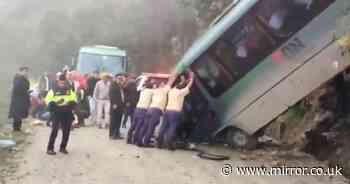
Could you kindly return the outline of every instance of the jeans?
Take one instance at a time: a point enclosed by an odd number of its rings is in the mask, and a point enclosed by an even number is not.
[[[136,108],[134,114],[130,129],[128,131],[127,142],[130,143],[135,143],[137,139],[138,139],[137,134],[140,124],[143,124],[146,114],[147,110],[146,109]]]
[[[159,124],[160,122],[160,118],[162,114],[162,112],[160,109],[154,108],[152,108],[148,110],[147,114],[147,121],[145,125],[146,127],[146,131],[144,136],[143,137],[143,144],[145,145],[149,145],[152,137],[156,128]]]
[[[176,138],[177,128],[179,127],[182,113],[177,111],[166,111],[164,114],[164,120],[161,127],[158,139],[158,144],[162,146],[165,144],[168,146],[172,146],[173,145]]]
[[[127,122],[130,116],[130,118],[131,122],[133,119],[133,117],[135,109],[134,107],[126,107],[124,111],[124,113],[123,124],[122,122],[123,127],[126,127]]]

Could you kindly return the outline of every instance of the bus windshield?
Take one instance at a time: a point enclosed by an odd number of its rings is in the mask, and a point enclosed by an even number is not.
[[[80,53],[78,67],[78,71],[79,71],[84,74],[89,73],[91,73],[95,71],[104,72],[114,74],[120,73],[124,71],[124,64],[123,57],[121,56],[111,56],[94,54],[84,53]]]
[[[261,62],[270,55],[297,32],[304,27],[331,4],[336,0],[313,0],[309,1],[301,0],[267,0],[265,1],[260,1],[224,33],[207,51],[192,64],[191,68],[197,75],[210,94],[214,97],[218,97],[221,95],[253,69]]]

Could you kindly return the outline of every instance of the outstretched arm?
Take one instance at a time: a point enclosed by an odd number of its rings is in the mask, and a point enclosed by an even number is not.
[[[189,82],[186,87],[186,89],[190,89],[192,86],[194,82],[194,73],[192,71],[189,73],[190,77]]]
[[[168,81],[166,85],[171,87],[171,85],[172,87],[175,82],[178,76],[175,72],[170,75],[172,76],[170,76]]]

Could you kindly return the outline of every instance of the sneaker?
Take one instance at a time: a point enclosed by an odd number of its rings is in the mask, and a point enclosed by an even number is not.
[[[70,154],[69,153],[66,149],[60,149],[60,153],[66,154]]]
[[[49,155],[56,155],[56,152],[52,150],[48,150],[47,153]]]

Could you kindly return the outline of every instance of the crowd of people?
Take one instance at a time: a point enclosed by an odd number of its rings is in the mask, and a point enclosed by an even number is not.
[[[155,141],[157,148],[167,148],[171,150],[175,150],[175,145],[176,131],[180,124],[182,111],[184,103],[185,97],[190,93],[190,89],[193,83],[193,73],[190,73],[188,79],[182,77],[171,76],[166,85],[163,83],[158,84],[147,81],[140,91],[140,95],[134,115],[133,121],[127,135],[127,144],[135,144],[141,147],[152,147],[151,140],[154,134],[155,129],[160,123],[161,116],[163,116],[163,121],[160,128],[159,134]]]
[[[109,129],[109,138],[112,140],[118,140],[123,139],[120,130],[127,127],[127,122],[131,122],[125,139],[128,144],[134,144],[140,147],[151,147],[166,148],[171,150],[175,150],[176,131],[180,125],[182,113],[185,97],[190,93],[190,89],[193,83],[194,74],[190,73],[179,76],[174,75],[169,78],[166,83],[148,79],[144,80],[141,84],[137,84],[135,76],[125,73],[121,73],[114,76],[107,74],[101,74],[96,71],[91,74],[85,75],[81,75],[77,72],[65,68],[54,77],[50,76],[46,74],[40,78],[39,84],[35,90],[30,90],[30,83],[28,79],[29,67],[21,67],[15,77],[13,82],[12,97],[9,118],[14,119],[13,128],[14,131],[21,131],[22,119],[27,118],[29,114],[36,118],[47,120],[47,125],[52,128],[47,148],[47,154],[52,155],[56,154],[54,147],[56,138],[59,130],[62,130],[62,140],[59,151],[65,154],[69,154],[66,148],[69,140],[70,131],[74,128],[85,127],[87,122],[100,129]],[[154,133],[159,126],[159,134]]]

